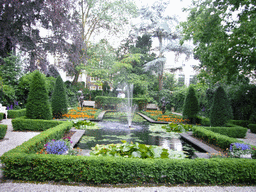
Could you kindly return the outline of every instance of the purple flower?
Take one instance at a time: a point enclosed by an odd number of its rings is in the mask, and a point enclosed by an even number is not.
[[[12,106],[11,104],[10,109],[13,109],[13,105]]]
[[[232,150],[237,149],[244,151],[245,150],[250,150],[250,145],[249,145],[242,143],[232,143],[230,146],[230,151],[234,151]]]

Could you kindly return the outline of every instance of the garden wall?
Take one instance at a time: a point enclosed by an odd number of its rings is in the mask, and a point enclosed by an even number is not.
[[[42,181],[60,181],[94,183],[107,183],[111,184],[120,183],[145,183],[143,182],[157,183],[180,184],[178,183],[214,184],[249,183],[256,184],[256,161],[253,159],[186,159],[182,160],[168,159],[135,159],[108,157],[82,156],[52,155],[46,154],[35,154],[41,149],[48,140],[61,138],[65,132],[71,128],[72,122],[63,122],[63,123],[45,131],[19,146],[7,152],[0,158],[3,165],[4,176],[10,179]]]

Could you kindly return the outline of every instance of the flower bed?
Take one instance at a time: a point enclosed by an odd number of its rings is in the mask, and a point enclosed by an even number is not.
[[[81,110],[81,107],[78,107],[74,109],[70,109],[67,114],[64,114],[63,117],[65,119],[81,119],[79,118],[86,119],[95,119],[97,118],[97,114],[102,110],[100,110],[93,108],[87,107],[83,107]]]
[[[185,123],[189,121],[188,119],[183,119],[183,117],[182,116],[173,114],[169,112],[167,112],[164,114],[162,114],[162,111],[154,110],[145,110],[147,111],[143,111],[142,113],[155,120],[156,121],[161,121],[177,123]]]

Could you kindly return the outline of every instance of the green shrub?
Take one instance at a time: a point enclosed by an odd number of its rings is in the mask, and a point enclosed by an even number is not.
[[[229,122],[235,125],[238,125],[239,126],[248,128],[248,126],[250,123],[250,121],[246,120],[230,120]]]
[[[0,121],[2,121],[4,116],[4,113],[0,113]]]
[[[64,121],[47,120],[33,119],[25,119],[25,117],[21,117],[12,120],[12,125],[14,130],[17,131],[19,130],[20,131],[28,130],[33,131],[43,131],[56,126],[63,123]]]
[[[213,105],[211,109],[210,116],[211,127],[212,126],[224,126],[232,117],[232,111],[230,103],[224,90],[222,87],[218,87],[214,95]]]
[[[249,124],[248,126],[252,133],[256,133],[256,124]]]
[[[255,124],[256,124],[256,111],[254,111],[250,116],[250,120],[249,118],[250,122],[250,123]]]
[[[53,118],[52,117],[50,105],[49,101],[48,92],[47,92],[44,79],[39,71],[35,71],[33,75],[33,78],[31,83],[26,107],[26,117],[30,119],[44,119],[48,120]]]
[[[195,94],[194,88],[191,86],[190,85],[187,96],[186,97],[184,102],[183,113],[183,117],[189,119],[190,121],[191,122],[195,124],[196,122],[197,113],[199,112],[199,107],[197,98]]]
[[[210,119],[206,117],[197,116],[197,124],[199,124],[205,126],[210,126]]]
[[[58,78],[56,80],[54,91],[52,97],[52,109],[53,117],[57,119],[63,118],[62,117],[62,115],[68,112],[67,108],[68,108],[66,92],[64,86],[64,84],[61,77],[59,75]]]
[[[0,139],[3,139],[5,137],[7,130],[7,125],[0,124]]]
[[[26,109],[21,109],[17,110],[8,110],[8,118],[12,118],[11,119],[24,116],[26,115]]]
[[[219,134],[225,135],[229,137],[238,138],[243,138],[245,137],[248,130],[247,128],[239,127],[203,127],[206,129],[212,131],[216,133],[221,133]]]
[[[198,127],[194,126],[192,130],[193,132],[193,136],[194,136],[203,140],[209,143],[219,147],[225,150],[229,147],[231,143],[236,143],[241,142],[242,144],[242,141],[238,140],[239,139],[229,137],[218,133],[216,133],[210,130],[206,129],[203,127]]]
[[[97,108],[106,108],[104,109],[112,108],[116,108],[117,105],[123,102],[127,102],[127,98],[108,97],[104,96],[97,96],[95,99],[96,104]],[[133,98],[133,104],[137,104],[138,105],[138,109],[141,110],[145,109],[147,104],[147,100],[143,98]]]

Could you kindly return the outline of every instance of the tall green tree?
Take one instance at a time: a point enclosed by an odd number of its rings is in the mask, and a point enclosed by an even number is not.
[[[44,119],[48,120],[52,119],[52,115],[51,108],[49,100],[48,92],[47,92],[45,83],[44,79],[42,75],[39,71],[36,70],[33,74],[32,83],[31,81],[29,92],[26,108],[26,117],[32,119]]]
[[[68,108],[66,92],[63,81],[61,77],[62,76],[58,76],[56,80],[56,81],[53,94],[52,97],[52,110],[53,116],[55,119],[59,119],[62,118],[63,114],[67,113],[68,110],[66,109]]]
[[[184,102],[183,113],[183,117],[187,118],[189,119],[191,123],[196,123],[196,117],[199,111],[199,107],[198,100],[196,96],[195,91],[193,87],[194,86],[189,86],[188,92]]]
[[[233,117],[232,110],[229,99],[228,98],[224,89],[220,86],[219,86],[216,91],[214,95],[213,102],[210,115],[210,120],[211,126],[222,126],[224,125]]]
[[[166,60],[164,53],[170,51],[174,52],[178,55],[183,53],[186,54],[187,58],[191,55],[191,48],[185,44],[181,45],[179,42],[181,38],[181,31],[176,27],[179,22],[175,16],[165,16],[165,12],[169,1],[161,0],[160,1],[156,1],[150,6],[146,6],[142,7],[140,11],[140,15],[141,23],[137,24],[140,27],[134,27],[136,31],[141,31],[141,32],[150,34],[154,38],[156,38],[159,44],[157,48],[158,58],[154,60],[147,63],[144,69],[148,71],[152,71],[158,75],[159,87],[159,91],[162,90],[163,85],[162,80],[163,82],[164,67]],[[167,42],[164,45],[164,41]]]
[[[73,84],[76,84],[79,76],[82,71],[88,60],[88,56],[87,51],[90,47],[92,36],[97,35],[103,33],[107,34],[115,35],[120,32],[123,32],[124,28],[130,19],[137,14],[137,9],[135,5],[132,1],[128,0],[127,1],[119,0],[108,1],[104,0],[78,0],[78,4],[77,9],[73,12],[76,17],[76,21],[79,25],[78,32],[73,38],[73,44],[70,50],[69,58],[69,62],[67,64],[67,68],[70,75],[74,76]]]
[[[195,58],[200,60],[200,65],[201,73],[200,75],[201,79],[211,79],[213,83],[220,81],[231,83],[233,81],[239,81],[250,76],[255,78],[255,72],[253,72],[256,68],[256,41],[255,37],[256,31],[256,13],[255,15],[256,7],[256,1],[238,0],[201,0],[199,1],[194,1],[188,10],[189,12],[188,21],[183,23],[184,40],[192,39],[195,46],[194,51]]]

